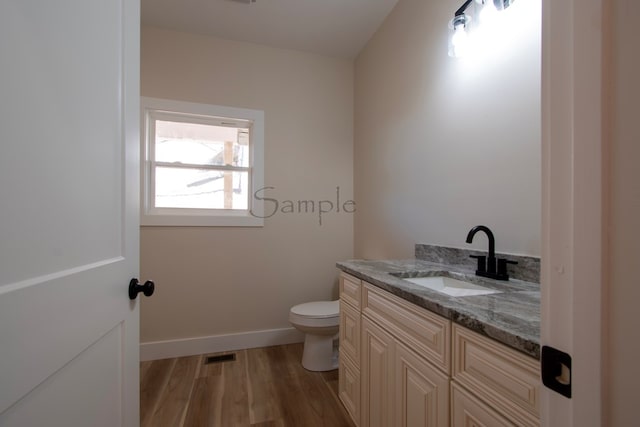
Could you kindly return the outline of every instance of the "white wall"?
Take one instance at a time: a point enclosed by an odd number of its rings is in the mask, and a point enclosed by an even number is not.
[[[640,365],[637,358],[640,353],[640,331],[637,326],[637,315],[640,298],[640,284],[638,278],[638,262],[640,258],[640,169],[638,165],[640,158],[640,129],[638,125],[638,100],[640,96],[640,85],[637,78],[640,73],[640,59],[637,54],[637,44],[640,39],[640,29],[637,24],[637,18],[640,14],[640,3],[633,0],[617,0],[613,3],[613,50],[606,66],[610,66],[611,100],[610,109],[611,129],[609,155],[607,161],[610,177],[609,189],[605,192],[609,197],[609,222],[607,232],[609,239],[609,276],[605,280],[608,303],[606,309],[608,320],[604,335],[608,345],[604,397],[606,401],[606,416],[603,426],[629,426],[638,424],[638,383],[640,379]]]
[[[276,187],[266,195],[279,200],[332,200],[339,185],[343,200],[353,197],[352,171],[353,157],[353,62],[349,61],[243,43],[150,28],[142,28],[141,92],[143,96],[265,110],[265,185]],[[353,214],[335,213],[325,215],[321,227],[315,214],[278,214],[266,219],[264,228],[160,227],[143,227],[141,233],[141,277],[157,281],[154,297],[142,300],[141,342],[168,340],[289,327],[287,319],[289,307],[298,303],[337,297],[337,272],[334,262],[353,257]]]
[[[412,257],[415,243],[427,243],[466,248],[466,233],[474,225],[485,224],[495,232],[498,251],[538,256],[540,249],[540,153],[541,149],[540,110],[540,49],[541,23],[540,0],[518,0],[505,13],[519,13],[519,25],[502,38],[504,45],[496,50],[465,60],[449,58],[447,54],[447,24],[462,2],[451,0],[436,2],[420,0],[401,0],[356,61],[355,88],[355,196],[358,203],[355,226],[355,255],[360,258],[385,258]],[[472,247],[486,250],[486,239],[479,237]]]

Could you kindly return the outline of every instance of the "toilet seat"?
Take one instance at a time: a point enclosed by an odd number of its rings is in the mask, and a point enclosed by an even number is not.
[[[291,308],[289,315],[289,321],[294,324],[311,327],[320,327],[337,326],[339,323],[339,300],[334,301],[322,301],[305,303],[297,305]]]
[[[291,308],[291,312],[297,315],[312,318],[323,318],[339,316],[339,300],[334,301],[321,301],[305,303],[297,305]]]

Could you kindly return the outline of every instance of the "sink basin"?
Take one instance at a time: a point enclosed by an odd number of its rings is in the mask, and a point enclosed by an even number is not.
[[[458,297],[469,296],[486,295],[500,293],[501,291],[459,280],[450,277],[440,276],[431,276],[429,277],[420,277],[404,278],[402,279],[414,284],[420,286],[451,296]]]

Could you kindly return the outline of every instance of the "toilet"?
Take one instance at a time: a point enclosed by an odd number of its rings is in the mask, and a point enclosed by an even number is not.
[[[338,352],[337,345],[339,326],[339,300],[334,301],[324,301],[312,302],[296,305],[290,309],[289,322],[297,329],[305,334],[302,362],[303,367],[310,371],[328,371],[338,368]]]

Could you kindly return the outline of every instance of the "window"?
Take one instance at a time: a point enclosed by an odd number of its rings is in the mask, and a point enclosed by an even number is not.
[[[253,201],[252,194],[263,185],[264,112],[260,111],[148,98],[142,98],[142,118],[143,156],[142,176],[143,184],[141,225],[230,226],[262,226],[263,207],[259,199]]]

